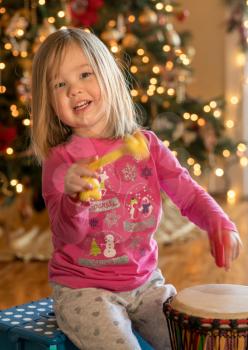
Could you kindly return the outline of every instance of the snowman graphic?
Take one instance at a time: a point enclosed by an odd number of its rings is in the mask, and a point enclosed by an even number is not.
[[[105,239],[106,244],[105,249],[103,253],[105,257],[110,258],[114,257],[116,254],[114,239],[114,236],[111,234],[107,234],[104,239]]]

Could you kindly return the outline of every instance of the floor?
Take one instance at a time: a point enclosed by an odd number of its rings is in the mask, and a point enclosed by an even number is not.
[[[222,205],[231,218],[238,226],[243,242],[243,248],[237,261],[234,262],[229,272],[223,270],[216,267],[209,251],[207,236],[203,233],[199,233],[174,242],[170,244],[159,244],[159,266],[169,282],[175,285],[178,290],[187,287],[198,284],[215,283],[248,284],[248,256],[247,252],[248,244],[248,202],[243,201],[235,205]],[[47,262],[36,261],[30,262],[25,262],[17,259],[13,261],[0,262],[0,309],[6,308],[33,300],[48,296],[51,291],[47,279]]]

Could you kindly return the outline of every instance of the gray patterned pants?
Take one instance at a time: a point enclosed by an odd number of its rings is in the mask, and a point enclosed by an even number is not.
[[[132,331],[132,327],[138,331],[156,350],[163,350],[170,349],[168,331],[165,317],[162,310],[162,306],[165,301],[176,293],[175,288],[169,284],[164,284],[164,279],[159,270],[156,270],[145,284],[138,288],[127,292],[113,292],[106,290],[94,288],[72,289],[56,284],[52,285],[53,289],[54,309],[59,327],[80,350],[141,350],[138,342]]]

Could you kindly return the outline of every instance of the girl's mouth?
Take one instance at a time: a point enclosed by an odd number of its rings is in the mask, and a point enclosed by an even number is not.
[[[85,109],[90,105],[92,101],[85,101],[78,103],[74,108],[73,106],[73,110],[77,112]]]

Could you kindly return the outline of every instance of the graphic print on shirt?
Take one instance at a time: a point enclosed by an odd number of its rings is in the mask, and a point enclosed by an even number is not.
[[[141,208],[140,206],[139,211],[141,211],[143,213],[144,217],[146,217],[150,216],[153,210],[153,207],[151,203],[150,196],[148,195],[149,196],[144,196],[141,200]]]
[[[92,212],[99,213],[115,209],[120,207],[120,202],[118,198],[116,197],[112,198],[103,200],[93,201],[90,203],[90,207],[89,211]]]
[[[90,255],[96,256],[100,254],[101,254],[101,250],[99,246],[96,241],[96,239],[94,238],[91,243],[90,251]]]
[[[135,219],[137,210],[139,209],[137,207],[138,201],[134,196],[132,199],[131,197],[130,203],[128,209],[129,207],[129,211],[131,219]]]
[[[105,249],[103,253],[105,257],[110,258],[114,257],[116,254],[114,238],[114,236],[110,234],[106,235],[105,238],[106,245]]]
[[[129,212],[130,218],[130,219],[135,220],[137,219],[142,220],[142,219],[150,216],[153,210],[153,198],[151,194],[149,193],[146,185],[141,183],[132,187],[130,191],[127,193],[125,203],[125,208],[126,206]],[[141,213],[142,215],[139,214]]]
[[[80,257],[78,260],[79,265],[84,266],[98,267],[102,266],[115,265],[121,265],[126,264],[130,261],[127,255],[121,253],[118,257],[117,254],[117,249],[116,245],[119,243],[122,238],[119,234],[119,238],[114,232],[103,232],[97,233],[94,234],[94,238],[88,236],[84,241],[84,248],[83,257]],[[97,257],[97,259],[91,258],[93,257]]]
[[[149,182],[152,175],[150,168],[142,167],[140,163],[130,156],[124,156],[121,160],[107,166],[102,170],[99,176],[103,198],[100,200],[91,202],[89,211],[90,211],[89,223],[91,228],[90,240],[87,242],[88,236],[84,241],[84,246],[82,254],[78,260],[79,264],[84,266],[101,267],[112,265],[128,264],[131,256],[135,259],[141,259],[148,248],[151,236],[144,232],[149,228],[156,226],[157,221],[154,212],[154,199],[150,189]]]
[[[90,204],[90,212],[99,213],[116,209],[120,207],[120,202],[118,196],[120,189],[121,185],[120,181],[119,176],[113,176],[113,172],[116,170],[113,164],[108,164],[110,165],[105,166],[103,170],[99,173],[100,188],[102,196],[102,200],[92,201]]]
[[[98,227],[99,223],[99,218],[97,217],[91,217],[89,220],[89,226],[93,229]]]
[[[155,225],[156,220],[154,215],[152,215],[154,207],[154,201],[152,196],[146,183],[142,182],[141,184],[133,185],[126,195],[124,206],[124,210],[127,210],[128,214],[128,217],[123,223],[125,231],[130,232],[135,232],[142,231],[146,229]]]
[[[130,181],[134,182],[136,180],[137,176],[137,169],[136,165],[128,163],[127,163],[125,167],[121,170],[121,176],[122,180],[127,182]]]
[[[109,177],[106,172],[105,170],[99,174],[99,179],[101,195],[102,197],[104,196],[106,192],[105,181],[109,179]]]
[[[129,252],[129,256],[133,255],[132,256],[135,260],[139,260],[142,259],[147,251],[149,244],[149,237],[148,239],[139,233],[137,234],[133,233],[130,239],[128,246]]]
[[[142,168],[141,171],[141,176],[147,180],[148,178],[152,176],[152,168],[146,166]]]
[[[105,225],[109,228],[112,228],[110,227],[114,226],[118,225],[119,219],[120,221],[121,216],[117,214],[115,210],[112,211],[106,214],[104,219],[103,221]]]
[[[100,185],[102,182],[103,190],[105,195],[106,195],[108,191],[109,195],[112,191],[113,194],[119,193],[121,185],[121,180],[119,175],[117,171],[116,173],[116,167],[115,162],[114,162],[103,167],[103,168],[99,175],[100,179]]]

